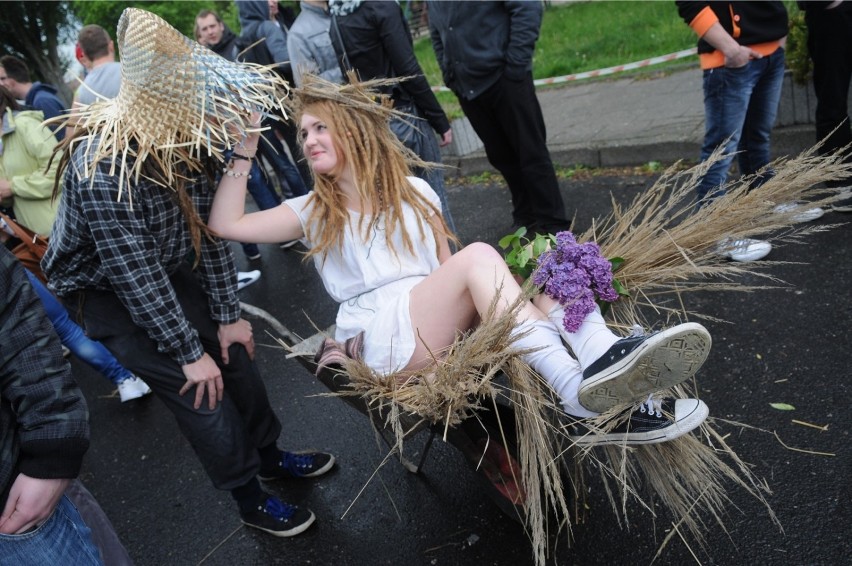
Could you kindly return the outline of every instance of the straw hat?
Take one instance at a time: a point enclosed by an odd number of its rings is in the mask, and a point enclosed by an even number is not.
[[[118,96],[111,100],[95,103],[70,116],[68,120],[88,133],[79,139],[95,148],[92,164],[107,158],[122,178],[138,180],[145,159],[156,159],[166,177],[165,184],[172,185],[175,166],[184,163],[192,170],[200,169],[199,159],[210,154],[222,160],[225,150],[238,144],[250,129],[251,111],[287,118],[288,84],[269,67],[228,61],[183,35],[157,15],[136,8],[128,8],[123,11],[117,27],[117,39],[120,47],[122,81]]]

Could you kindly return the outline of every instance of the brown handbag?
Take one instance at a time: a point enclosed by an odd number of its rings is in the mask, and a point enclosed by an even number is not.
[[[40,263],[47,249],[48,243],[48,239],[40,236],[29,229],[20,225],[4,213],[0,212],[0,216],[11,229],[15,235],[21,242],[14,247],[11,251],[17,257],[20,262],[44,283],[46,283],[46,278],[40,267]]]

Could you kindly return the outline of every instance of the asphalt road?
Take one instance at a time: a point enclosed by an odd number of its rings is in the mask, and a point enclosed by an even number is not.
[[[323,387],[269,338],[259,337],[258,361],[274,407],[284,424],[283,447],[298,449],[310,447],[333,451],[339,460],[335,471],[317,480],[273,486],[284,500],[309,506],[319,517],[315,527],[293,539],[279,539],[242,527],[229,494],[214,490],[170,415],[155,397],[124,405],[111,395],[112,385],[77,362],[73,363],[91,409],[92,443],[81,477],[108,513],[135,562],[140,565],[254,565],[258,564],[369,565],[532,564],[530,544],[521,526],[504,516],[487,496],[457,450],[437,440],[422,474],[415,476],[393,461],[376,471],[385,454],[366,419],[339,399],[322,396]],[[689,549],[677,536],[667,545],[656,564],[701,564],[818,565],[848,564],[850,555],[850,392],[850,339],[852,304],[849,291],[851,226],[847,224],[809,237],[806,245],[787,245],[772,252],[771,260],[790,262],[772,269],[788,285],[755,293],[702,294],[690,297],[690,308],[726,321],[705,323],[713,335],[714,349],[698,377],[701,393],[713,416],[757,427],[748,430],[720,423],[732,447],[773,490],[769,500],[784,530],[772,523],[765,509],[738,487],[730,486],[731,507],[723,518],[726,531],[709,519],[704,549],[691,540]],[[629,526],[618,524],[599,485],[591,484],[587,520],[574,528],[570,546],[564,534],[554,542],[553,564],[650,564],[671,526],[668,516],[652,517],[636,505],[629,506]],[[310,265],[302,264],[297,253],[263,245],[262,279],[242,292],[242,300],[267,310],[297,334],[307,336],[333,322],[335,309]],[[450,203],[463,241],[495,242],[510,230],[508,190],[495,185],[449,186]],[[580,229],[608,210],[610,194],[625,200],[652,181],[639,175],[562,181],[562,190]],[[850,216],[829,213],[815,223],[822,225],[851,220]],[[786,412],[771,408],[772,401],[792,404],[796,411]],[[826,426],[825,431],[792,423],[792,419]],[[250,267],[235,246],[241,270]],[[426,436],[413,438],[411,448],[416,451]],[[792,447],[831,454],[827,456],[795,451]]]

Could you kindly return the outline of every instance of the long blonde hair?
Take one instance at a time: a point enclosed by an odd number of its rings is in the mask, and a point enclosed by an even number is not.
[[[410,165],[428,166],[400,142],[389,128],[388,119],[395,113],[387,107],[388,101],[373,99],[372,104],[349,104],[338,98],[325,97],[297,92],[296,124],[300,123],[304,114],[315,116],[324,122],[331,134],[338,160],[337,171],[322,175],[314,174],[314,190],[308,201],[314,205],[307,223],[308,237],[314,244],[307,257],[319,254],[324,259],[331,250],[342,246],[345,229],[350,217],[346,205],[344,193],[337,187],[336,179],[338,171],[346,164],[350,167],[361,203],[370,208],[372,215],[361,215],[356,232],[367,242],[376,223],[383,218],[386,226],[385,235],[388,247],[394,254],[398,253],[392,241],[393,232],[400,226],[405,251],[415,253],[410,227],[404,225],[403,205],[407,204],[416,212],[420,240],[425,239],[427,232],[424,225],[434,213],[441,220],[434,234],[437,247],[439,236],[445,236],[454,242],[458,241],[445,225],[440,209],[430,202],[413,187],[407,178],[411,173]],[[365,94],[363,88],[356,94]]]

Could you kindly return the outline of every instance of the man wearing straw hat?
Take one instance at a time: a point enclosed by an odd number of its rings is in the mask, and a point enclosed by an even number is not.
[[[277,536],[291,536],[303,532],[315,521],[312,511],[284,503],[264,491],[259,481],[322,476],[334,466],[334,457],[323,452],[295,453],[280,450],[276,444],[282,427],[270,405],[264,384],[253,361],[254,349],[251,325],[240,317],[235,268],[230,248],[205,227],[217,178],[245,184],[248,174],[233,165],[254,159],[257,148],[241,143],[262,114],[285,112],[286,83],[271,72],[258,67],[229,62],[183,36],[156,15],[128,7],[121,16],[116,35],[122,55],[122,85],[116,99],[98,102],[76,112],[77,133],[62,146],[58,181],[63,189],[52,242],[43,262],[53,289],[76,312],[90,337],[102,341],[129,370],[142,376],[173,414],[215,487],[232,493],[244,523]],[[231,148],[234,156],[224,164],[223,155]]]

